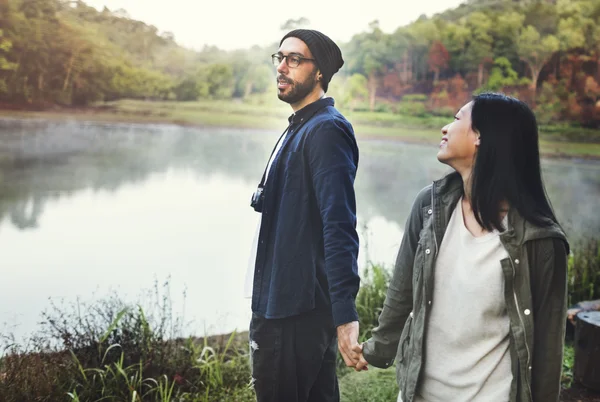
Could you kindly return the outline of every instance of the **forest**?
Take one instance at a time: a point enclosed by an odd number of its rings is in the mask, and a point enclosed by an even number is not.
[[[412,23],[388,33],[382,31],[377,21],[373,21],[365,31],[359,32],[347,43],[340,43],[346,64],[332,81],[330,92],[338,102],[352,110],[450,115],[474,93],[488,90],[501,91],[516,96],[532,105],[542,123],[565,122],[593,128],[600,127],[600,2],[596,0],[469,0],[458,7],[430,17],[422,16]],[[187,101],[203,99],[242,99],[272,90],[275,72],[268,56],[276,50],[279,38],[273,38],[273,45],[228,51],[209,46],[197,51],[181,47],[172,33],[160,31],[152,25],[131,19],[125,10],[97,10],[81,1],[53,0],[0,0],[0,106],[4,108],[46,108],[54,106],[80,107],[99,102],[124,99],[167,100]],[[309,23],[304,17],[281,22],[282,32]]]

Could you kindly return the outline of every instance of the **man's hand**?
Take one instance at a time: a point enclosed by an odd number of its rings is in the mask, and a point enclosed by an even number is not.
[[[355,321],[338,326],[337,328],[338,347],[347,367],[354,367],[358,364],[360,357],[360,351],[358,354],[354,349],[358,344],[359,323]]]

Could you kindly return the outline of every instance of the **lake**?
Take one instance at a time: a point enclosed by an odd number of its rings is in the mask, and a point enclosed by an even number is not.
[[[85,122],[57,122],[41,120],[0,119],[0,261],[3,277],[0,287],[0,332],[11,332],[20,337],[37,329],[43,311],[55,303],[90,302],[115,292],[125,300],[134,301],[147,297],[157,282],[159,287],[167,280],[175,314],[182,314],[188,323],[187,332],[198,336],[247,329],[250,317],[250,302],[243,296],[245,274],[258,216],[249,206],[250,197],[259,180],[271,150],[280,133],[219,128],[191,128],[163,125],[108,124]],[[362,268],[368,260],[392,266],[402,236],[402,228],[413,200],[419,190],[449,170],[435,159],[437,147],[359,140],[361,152],[356,187],[361,248],[360,263]],[[596,207],[600,196],[600,163],[587,161],[543,160],[543,166],[548,192],[559,218],[573,238],[600,234],[600,218]],[[433,129],[432,136],[441,135]]]

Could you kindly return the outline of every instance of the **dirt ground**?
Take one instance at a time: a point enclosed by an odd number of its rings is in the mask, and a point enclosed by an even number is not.
[[[572,387],[566,390],[562,390],[560,400],[562,402],[600,402],[600,392],[595,392],[586,388],[581,385],[574,383]]]

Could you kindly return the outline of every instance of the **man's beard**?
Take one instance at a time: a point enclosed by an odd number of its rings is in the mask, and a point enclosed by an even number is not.
[[[278,78],[290,84],[288,92],[284,92],[278,91],[278,98],[283,101],[289,104],[294,104],[299,102],[311,93],[317,84],[316,75],[316,71],[313,71],[306,80],[302,82],[294,81],[283,76],[279,76]]]

